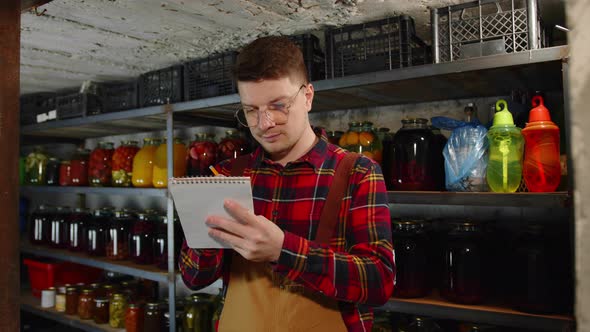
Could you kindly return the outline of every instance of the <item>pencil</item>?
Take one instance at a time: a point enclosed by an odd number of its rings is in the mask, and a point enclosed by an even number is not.
[[[220,175],[217,170],[216,170],[214,166],[209,166],[209,168],[215,176],[219,176]]]

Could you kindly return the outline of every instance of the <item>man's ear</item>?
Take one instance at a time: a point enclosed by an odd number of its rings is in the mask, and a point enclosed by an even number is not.
[[[315,91],[313,85],[310,83],[308,83],[304,89],[305,89],[306,106],[307,112],[310,112],[312,108],[313,100],[315,93]]]

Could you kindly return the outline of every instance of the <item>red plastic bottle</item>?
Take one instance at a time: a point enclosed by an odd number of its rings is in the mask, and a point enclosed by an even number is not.
[[[532,103],[534,107],[530,112],[529,117],[529,121],[526,126],[522,131],[525,141],[523,173],[525,184],[530,192],[552,192],[556,190],[560,182],[561,175],[559,127],[552,122],[548,110],[544,105],[542,96],[533,96]]]

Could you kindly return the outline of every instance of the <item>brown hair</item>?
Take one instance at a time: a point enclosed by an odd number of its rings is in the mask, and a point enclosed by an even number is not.
[[[292,77],[300,79],[307,83],[309,82],[307,71],[300,48],[286,37],[269,36],[258,38],[243,48],[243,50],[239,53],[233,73],[236,81],[245,81],[254,82],[266,79],[277,79],[285,77]]]

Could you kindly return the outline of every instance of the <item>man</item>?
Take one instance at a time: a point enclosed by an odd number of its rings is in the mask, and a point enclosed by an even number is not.
[[[249,211],[230,199],[223,204],[232,218],[210,215],[206,221],[210,235],[231,245],[234,250],[190,249],[184,242],[179,263],[184,282],[193,289],[207,286],[223,275],[225,300],[219,324],[219,331],[371,331],[372,309],[358,304],[381,305],[388,300],[393,290],[395,270],[386,190],[380,168],[374,161],[360,155],[354,162],[352,170],[343,176],[347,184],[335,211],[323,211],[330,188],[334,185],[335,169],[349,152],[328,143],[321,131],[314,132],[309,122],[308,113],[312,108],[314,88],[309,82],[301,51],[285,37],[265,37],[256,40],[244,48],[238,57],[235,72],[242,107],[235,113],[238,121],[248,128],[260,147],[246,158],[242,175],[251,177],[255,211]],[[333,214],[334,226],[326,242],[315,239],[323,212]],[[230,176],[239,159],[223,161],[217,168],[222,175]]]

